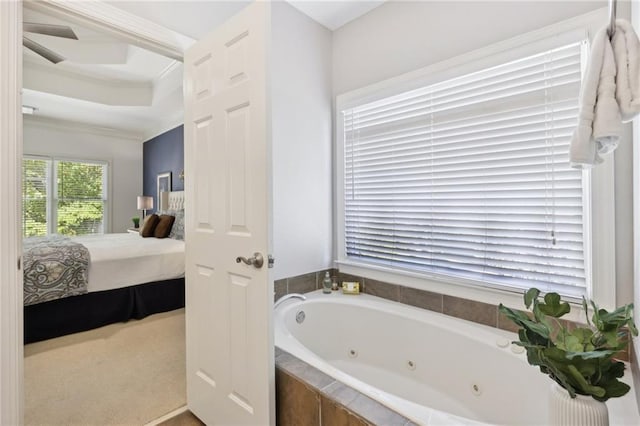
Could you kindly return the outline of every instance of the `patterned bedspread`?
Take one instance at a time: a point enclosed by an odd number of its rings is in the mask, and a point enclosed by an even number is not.
[[[88,273],[90,258],[88,249],[81,244],[71,241],[68,237],[58,236],[49,236],[45,237],[32,237],[24,239],[23,247],[24,261],[24,306],[67,297],[87,293]]]

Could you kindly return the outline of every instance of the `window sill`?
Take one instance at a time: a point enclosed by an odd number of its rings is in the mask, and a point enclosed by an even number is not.
[[[446,279],[425,276],[415,272],[397,270],[381,266],[365,264],[351,261],[335,261],[340,271],[348,274],[426,291],[495,305],[503,304],[511,309],[525,310],[523,298],[523,292],[511,291],[488,287],[478,287],[462,280],[458,280],[454,278]],[[571,307],[571,312],[563,317],[563,319],[581,323],[585,323],[584,311],[581,303],[570,301]]]

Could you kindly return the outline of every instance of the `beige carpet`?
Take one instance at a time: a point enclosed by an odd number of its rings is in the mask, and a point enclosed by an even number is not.
[[[184,309],[165,313],[153,315],[142,320],[111,325],[94,330],[31,344],[25,346],[25,425],[143,425],[168,413],[186,404]]]

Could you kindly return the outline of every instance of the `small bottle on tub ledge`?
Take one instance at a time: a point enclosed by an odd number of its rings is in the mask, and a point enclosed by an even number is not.
[[[322,283],[322,287],[323,293],[328,294],[330,294],[332,290],[332,282],[330,277],[329,272],[326,272]]]

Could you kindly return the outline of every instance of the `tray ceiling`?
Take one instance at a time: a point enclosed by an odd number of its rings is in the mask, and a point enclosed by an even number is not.
[[[182,63],[127,43],[113,37],[65,20],[24,8],[24,22],[30,22],[71,26],[79,40],[71,40],[30,33],[29,37],[68,59],[62,62],[53,64],[27,49],[23,49],[24,66],[23,75],[23,104],[38,108],[31,119],[66,121],[127,132],[141,139],[146,139],[171,126],[181,124],[183,110],[182,93]]]
[[[77,35],[79,41],[29,33],[30,38],[68,59],[55,65],[24,48],[24,89],[23,104],[38,108],[31,120],[37,119],[66,121],[123,131],[145,140],[182,122],[183,109],[182,90],[182,63],[124,42],[116,38],[66,20],[24,7],[24,22],[69,25]],[[250,1],[109,1],[105,3],[194,39],[201,38],[247,5]],[[321,24],[332,30],[358,17],[383,3],[379,1],[290,1],[289,3]]]

